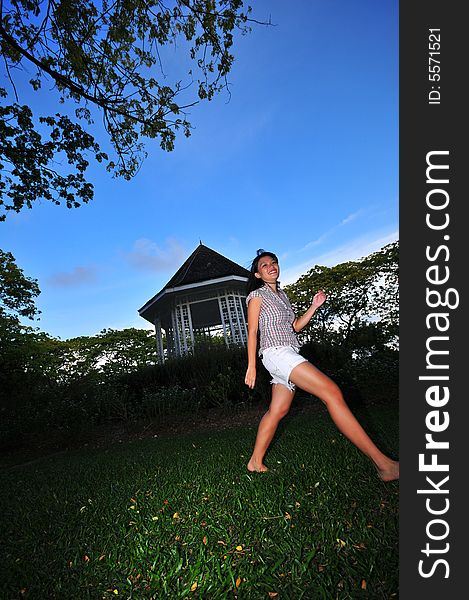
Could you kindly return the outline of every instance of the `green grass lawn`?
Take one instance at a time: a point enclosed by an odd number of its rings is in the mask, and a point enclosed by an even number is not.
[[[105,450],[75,450],[5,470],[0,478],[2,547],[0,565],[0,597],[5,600],[23,598],[38,600],[60,599],[243,598],[313,599],[398,598],[398,483],[381,483],[371,464],[337,430],[323,409],[315,413],[286,417],[265,460],[272,470],[265,474],[249,474],[245,468],[255,437],[257,423],[228,430],[149,439],[113,446]],[[380,447],[395,456],[398,444],[398,417],[394,406],[376,406],[355,412]]]

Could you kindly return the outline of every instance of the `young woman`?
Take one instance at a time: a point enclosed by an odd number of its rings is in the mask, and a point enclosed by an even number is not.
[[[288,413],[295,394],[296,386],[317,397],[324,403],[338,429],[374,463],[380,477],[384,482],[399,479],[399,463],[389,458],[380,451],[366,433],[348,407],[338,386],[330,379],[300,355],[297,334],[308,324],[315,312],[324,303],[326,296],[322,290],[316,293],[308,310],[301,317],[296,317],[285,293],[279,288],[278,281],[280,271],[277,257],[273,253],[260,250],[252,263],[246,300],[248,307],[248,366],[244,383],[253,389],[256,381],[256,359],[258,331],[260,335],[259,354],[264,365],[272,377],[272,397],[269,409],[260,422],[253,453],[247,467],[250,472],[263,472],[268,470],[263,462],[264,456],[272,440],[281,419]]]

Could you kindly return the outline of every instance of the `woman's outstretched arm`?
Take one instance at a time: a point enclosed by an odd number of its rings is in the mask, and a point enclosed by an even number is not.
[[[297,317],[293,323],[293,329],[297,332],[301,331],[309,322],[318,308],[323,304],[326,299],[325,293],[321,290],[316,293],[314,297],[311,305],[303,315],[299,317]]]

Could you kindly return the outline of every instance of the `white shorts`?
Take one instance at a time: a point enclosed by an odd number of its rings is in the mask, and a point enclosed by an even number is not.
[[[271,384],[281,384],[293,391],[295,386],[289,379],[291,373],[294,368],[303,362],[307,362],[305,358],[299,355],[298,350],[290,346],[281,346],[279,347],[270,347],[265,349],[262,354],[262,363],[272,376]]]

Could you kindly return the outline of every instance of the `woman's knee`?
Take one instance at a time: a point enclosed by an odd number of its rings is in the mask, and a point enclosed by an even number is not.
[[[326,405],[336,405],[341,404],[345,402],[342,392],[338,385],[331,381],[327,387],[324,391],[320,398]]]
[[[287,415],[290,409],[290,405],[282,405],[280,406],[270,407],[269,412],[272,418],[273,418],[279,421]]]

